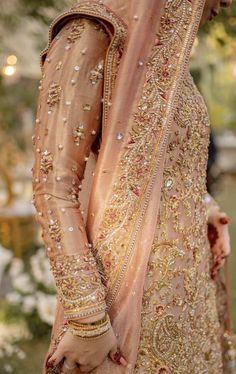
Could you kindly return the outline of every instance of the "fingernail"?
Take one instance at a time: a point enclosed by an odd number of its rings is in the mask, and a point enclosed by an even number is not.
[[[54,366],[55,360],[56,359],[52,360],[49,360],[46,365],[49,369],[50,368]]]
[[[219,221],[220,221],[220,223],[224,225],[229,223],[229,219],[226,217],[221,217]]]
[[[122,356],[120,359],[120,364],[124,366],[127,366],[127,362]]]

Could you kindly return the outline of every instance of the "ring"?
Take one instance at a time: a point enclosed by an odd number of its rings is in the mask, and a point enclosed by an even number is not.
[[[72,366],[68,366],[66,362],[64,362],[64,365],[66,369],[70,370],[74,369],[77,365]]]

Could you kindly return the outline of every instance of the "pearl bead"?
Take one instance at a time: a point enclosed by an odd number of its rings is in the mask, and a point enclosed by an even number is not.
[[[76,80],[72,79],[71,82],[72,85],[75,85],[76,84]]]
[[[96,133],[95,129],[94,131],[93,129],[91,133],[93,134],[91,135],[93,135],[97,134]]]
[[[67,122],[67,118],[63,118],[63,122],[66,123]]]
[[[40,119],[37,118],[36,120],[36,124],[39,124],[40,123]]]
[[[118,133],[117,134],[116,139],[119,140],[121,140],[123,138],[123,134],[120,132]]]
[[[65,208],[61,208],[61,212],[64,213],[66,211]]]
[[[74,70],[78,72],[80,70],[80,66],[78,65],[77,64],[74,68]]]
[[[56,181],[60,181],[61,179],[60,175],[59,177],[58,175],[56,178]]]
[[[134,15],[133,18],[136,22],[139,18],[137,15]]]
[[[69,227],[68,229],[71,233],[72,231],[73,233],[74,229],[73,227]]]
[[[87,156],[83,159],[86,161],[88,161],[89,158]]]
[[[65,50],[68,50],[66,51],[70,50],[71,46],[70,45],[66,45],[65,48]]]
[[[38,153],[42,152],[41,151],[40,148],[37,148],[36,151]]]
[[[139,59],[138,64],[141,68],[144,64],[144,62],[140,60]]]
[[[59,144],[58,147],[59,150],[62,150],[64,148],[62,144]]]

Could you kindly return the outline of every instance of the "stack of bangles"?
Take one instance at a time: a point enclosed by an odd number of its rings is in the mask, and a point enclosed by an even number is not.
[[[106,334],[109,330],[111,326],[111,324],[110,319],[108,314],[106,314],[102,319],[94,322],[86,323],[82,323],[75,320],[70,320],[68,321],[69,329],[72,333],[74,335],[79,337],[83,339],[92,339],[101,337]]]

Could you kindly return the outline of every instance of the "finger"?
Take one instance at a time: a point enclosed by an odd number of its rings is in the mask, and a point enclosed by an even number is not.
[[[64,357],[63,353],[57,350],[56,350],[49,360],[48,359],[47,365],[48,367],[52,367],[58,365],[60,362]]]
[[[116,346],[109,352],[109,356],[113,362],[119,365],[127,366],[127,362],[122,353],[120,349]]]
[[[229,223],[229,217],[225,214],[227,213],[221,213],[219,220],[219,222],[223,225],[225,225]]]

